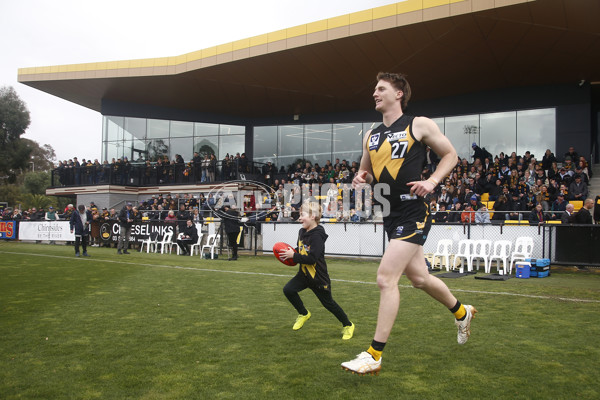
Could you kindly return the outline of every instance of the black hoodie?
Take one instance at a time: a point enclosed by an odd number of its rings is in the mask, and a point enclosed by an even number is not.
[[[330,281],[324,256],[325,252],[325,242],[328,237],[324,229],[321,225],[317,225],[316,227],[308,231],[303,228],[299,229],[298,241],[296,250],[299,251],[294,254],[293,260],[299,264],[299,274],[302,273],[307,280],[309,287],[321,289],[330,290]]]

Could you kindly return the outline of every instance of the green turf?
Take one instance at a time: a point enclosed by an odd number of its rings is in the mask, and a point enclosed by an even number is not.
[[[329,259],[334,297],[357,326],[353,340],[341,341],[341,326],[319,303],[309,290],[300,294],[313,316],[300,331],[291,331],[296,314],[281,292],[284,285],[295,272],[295,267],[285,267],[270,256],[242,256],[237,262],[141,253],[118,256],[114,249],[90,248],[91,259],[75,258],[71,247],[0,242],[0,399],[331,399],[451,399],[456,398],[541,399],[600,398],[600,387],[594,373],[600,369],[600,351],[596,342],[600,334],[600,275],[585,273],[554,273],[548,278],[498,282],[464,278],[444,280],[462,302],[476,305],[480,312],[472,324],[473,335],[464,347],[457,344],[452,314],[422,292],[409,287],[406,278],[401,279],[401,311],[385,351],[381,375],[360,377],[341,370],[340,364],[366,349],[373,336],[379,295],[375,280],[377,262]]]

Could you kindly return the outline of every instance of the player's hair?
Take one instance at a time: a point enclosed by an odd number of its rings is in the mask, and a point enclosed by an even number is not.
[[[322,210],[321,205],[317,202],[316,202],[308,200],[302,204],[300,211],[303,212],[307,213],[308,215],[312,217],[314,216],[315,221],[317,224],[321,221],[320,220],[322,214]]]
[[[377,80],[383,80],[390,83],[395,89],[403,92],[403,95],[401,99],[401,104],[403,111],[407,106],[407,104],[410,99],[411,95],[411,89],[405,75],[396,73],[379,72],[377,76]]]

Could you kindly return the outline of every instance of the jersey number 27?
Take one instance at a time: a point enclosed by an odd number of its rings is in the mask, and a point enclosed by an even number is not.
[[[408,142],[406,141],[398,141],[392,143],[391,159],[397,159],[404,158],[406,151],[408,147]]]

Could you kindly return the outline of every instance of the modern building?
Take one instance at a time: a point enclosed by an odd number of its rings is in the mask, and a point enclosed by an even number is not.
[[[476,142],[493,154],[530,151],[540,158],[548,148],[560,158],[572,146],[589,160],[597,161],[600,112],[600,0],[407,0],[397,3],[285,29],[189,53],[159,58],[19,69],[19,82],[102,113],[102,158],[109,159],[126,156],[132,160],[167,155],[171,160],[177,152],[189,161],[193,151],[212,152],[221,160],[226,154],[245,153],[251,161],[273,161],[279,168],[302,158],[321,163],[338,158],[356,162],[360,157],[362,134],[380,120],[372,99],[377,71],[398,71],[407,74],[414,93],[406,113],[432,117],[455,145],[461,157],[470,157],[471,143]],[[68,193],[57,188],[53,194]]]

